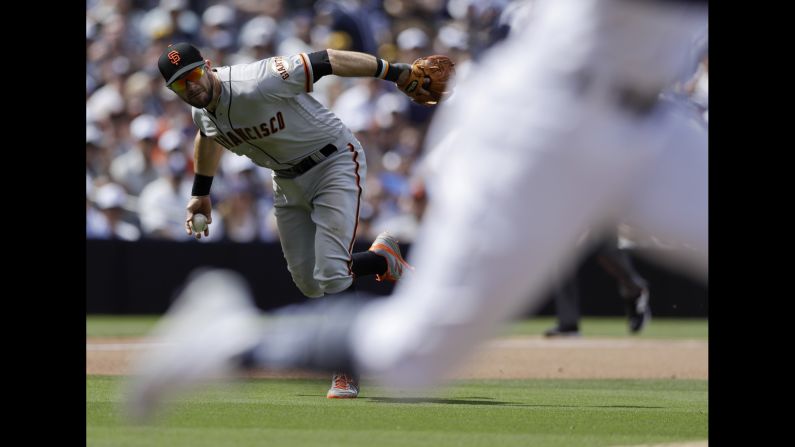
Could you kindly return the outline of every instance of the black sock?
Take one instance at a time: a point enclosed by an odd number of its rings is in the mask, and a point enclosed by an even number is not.
[[[382,256],[370,251],[365,251],[352,254],[352,264],[351,269],[356,277],[380,274],[384,274],[387,270],[388,267],[386,259]]]

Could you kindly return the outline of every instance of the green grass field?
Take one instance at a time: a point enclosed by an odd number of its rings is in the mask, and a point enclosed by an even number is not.
[[[631,445],[707,439],[707,382],[686,380],[493,380],[456,382],[443,390],[421,397],[389,396],[376,387],[366,387],[361,398],[354,400],[330,400],[324,398],[326,380],[250,380],[223,387],[216,387],[172,403],[153,426],[131,426],[122,422],[119,410],[122,378],[90,376],[87,380],[87,446],[202,446],[237,445],[300,446],[306,445],[341,446],[588,446]]]
[[[451,382],[449,386],[424,393],[389,394],[365,381],[360,398],[355,400],[331,400],[324,397],[328,380],[278,379],[251,379],[224,386],[216,386],[171,402],[153,425],[137,426],[128,424],[121,416],[124,376],[86,376],[86,433],[88,446],[303,446],[308,445],[360,447],[369,446],[595,446],[644,445],[706,440],[708,436],[708,380],[472,380]],[[156,317],[127,317],[91,316],[86,319],[86,336],[141,336],[156,324]],[[640,338],[707,339],[707,320],[673,320],[655,319]],[[624,319],[584,318],[582,324],[583,336],[627,337]],[[539,318],[506,326],[505,335],[537,335],[553,324],[552,318]]]
[[[155,316],[115,316],[91,315],[86,317],[86,335],[91,337],[128,336],[141,336],[146,334],[156,323],[159,317]],[[633,337],[644,338],[687,339],[708,339],[708,325],[706,319],[676,319],[654,318],[648,326],[642,333]],[[627,337],[626,319],[609,317],[586,317],[581,320],[581,329],[583,336],[606,337]],[[503,331],[504,335],[540,335],[547,329],[553,326],[555,321],[553,317],[540,317],[517,322],[507,325]]]

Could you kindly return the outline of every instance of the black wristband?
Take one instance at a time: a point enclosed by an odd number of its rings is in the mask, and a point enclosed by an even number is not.
[[[327,49],[322,51],[314,52],[307,54],[312,67],[313,77],[313,82],[317,82],[323,76],[332,74],[332,69]]]
[[[393,82],[397,82],[400,75],[403,71],[407,70],[411,70],[411,65],[404,63],[395,63],[393,64],[389,64],[388,68],[385,75],[384,79]]]
[[[197,173],[194,177],[193,187],[192,188],[192,196],[205,196],[209,195],[213,179],[213,176],[207,176]]]
[[[374,77],[383,79],[384,74],[385,76],[384,67],[386,65],[388,65],[385,61],[381,59],[376,57],[377,66],[374,75],[373,74]]]

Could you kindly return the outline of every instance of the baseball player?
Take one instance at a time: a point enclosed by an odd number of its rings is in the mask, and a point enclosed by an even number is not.
[[[630,334],[637,334],[642,330],[651,318],[651,311],[649,301],[649,289],[647,281],[642,277],[635,267],[627,251],[619,247],[619,240],[617,232],[611,231],[603,237],[596,251],[596,259],[603,269],[617,281],[620,295],[624,304]],[[557,324],[543,333],[547,337],[570,336],[579,336],[580,306],[580,294],[575,271],[556,285],[553,294]]]
[[[273,170],[275,212],[283,251],[292,279],[305,296],[315,298],[351,290],[354,278],[374,274],[378,280],[397,281],[410,266],[403,259],[396,239],[386,232],[379,234],[367,252],[352,253],[367,170],[365,154],[361,144],[336,116],[308,94],[319,79],[330,74],[348,77],[373,76],[394,82],[418,95],[432,95],[419,83],[410,84],[412,65],[387,62],[365,53],[330,50],[267,58],[253,63],[213,68],[210,60],[205,60],[198,49],[187,43],[179,43],[165,48],[157,63],[168,87],[182,100],[192,106],[192,117],[198,129],[194,144],[195,174],[191,198],[188,202],[185,226],[186,234],[201,238],[202,232],[193,230],[193,216],[201,213],[212,223],[210,189],[224,149],[250,158],[255,164]],[[333,376],[328,398],[355,398],[358,394],[358,379],[349,373],[337,372]],[[210,235],[208,226],[203,229],[204,236]]]
[[[538,0],[536,22],[490,50],[473,74],[457,86],[458,103],[436,113],[427,142],[431,144],[458,128],[445,168],[433,182],[433,193],[410,258],[417,271],[402,280],[388,300],[362,302],[342,298],[307,305],[262,324],[248,302],[246,288],[236,275],[221,270],[194,276],[158,333],[166,340],[182,340],[140,362],[132,391],[131,410],[146,416],[167,389],[230,369],[258,365],[319,370],[346,369],[367,375],[389,387],[420,386],[438,383],[465,359],[481,341],[495,333],[500,324],[522,311],[537,309],[559,266],[572,264],[578,253],[576,241],[586,229],[607,230],[621,220],[641,233],[688,244],[690,250],[665,250],[658,254],[678,255],[676,266],[705,280],[707,261],[707,132],[657,100],[659,94],[686,65],[690,37],[706,20],[706,1],[574,0]]]

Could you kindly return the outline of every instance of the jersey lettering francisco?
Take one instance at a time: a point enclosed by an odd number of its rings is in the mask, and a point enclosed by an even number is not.
[[[202,133],[232,152],[249,157],[257,165],[273,169],[285,169],[330,143],[342,148],[351,138],[350,132],[334,114],[308,94],[313,88],[313,77],[312,68],[307,55],[302,53],[288,57],[276,56],[248,64],[233,65],[214,69],[221,82],[221,96],[214,115],[203,109],[192,108],[193,120]]]

